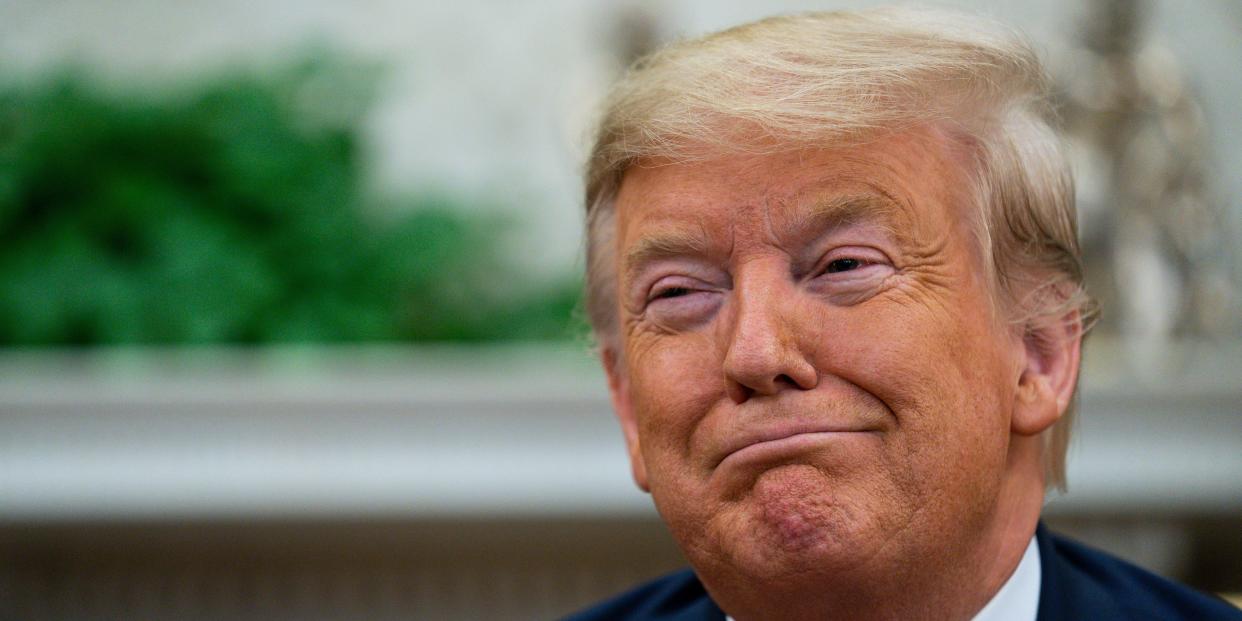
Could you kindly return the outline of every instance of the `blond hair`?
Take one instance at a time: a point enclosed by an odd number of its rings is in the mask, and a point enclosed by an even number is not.
[[[976,230],[989,276],[1006,315],[1033,335],[1042,323],[1072,317],[1080,331],[1093,310],[1083,285],[1072,180],[1058,137],[1050,125],[1049,82],[1032,48],[1017,33],[987,20],[951,12],[894,8],[855,12],[814,13],[774,17],[666,47],[638,61],[613,88],[606,102],[586,171],[587,245],[587,309],[598,343],[612,349],[617,337],[616,265],[613,254],[614,200],[626,170],[640,160],[696,161],[727,153],[765,153],[854,143],[884,131],[928,125],[936,126],[970,157]],[[1045,474],[1050,485],[1065,489],[1064,465],[1074,404],[1045,436]]]

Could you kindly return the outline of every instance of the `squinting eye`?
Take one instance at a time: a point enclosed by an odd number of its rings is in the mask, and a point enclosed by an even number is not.
[[[709,283],[686,277],[672,277],[659,280],[651,290],[645,305],[642,310],[647,319],[667,329],[676,331],[693,329],[711,318],[719,307],[723,298],[718,289]]]
[[[685,287],[671,287],[661,291],[652,298],[655,299],[663,299],[679,297],[686,295],[690,293],[690,289]]]
[[[842,258],[831,261],[827,266],[826,271],[828,273],[836,273],[854,270],[862,266],[862,261],[854,258]]]

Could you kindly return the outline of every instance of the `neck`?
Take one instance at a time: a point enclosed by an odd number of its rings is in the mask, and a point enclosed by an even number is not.
[[[963,528],[951,537],[936,541],[935,547],[897,567],[877,553],[873,566],[861,566],[850,572],[817,573],[813,575],[783,576],[778,580],[756,580],[754,576],[701,575],[714,599],[735,621],[849,619],[908,619],[912,618],[971,619],[998,592],[1017,567],[1036,528],[1042,507],[1044,490],[1039,437],[1013,437],[1007,467],[991,512],[980,528]]]

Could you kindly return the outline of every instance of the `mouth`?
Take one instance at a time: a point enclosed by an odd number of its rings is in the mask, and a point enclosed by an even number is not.
[[[868,429],[834,428],[812,427],[794,427],[792,428],[759,430],[742,436],[730,444],[717,462],[717,467],[776,460],[821,449],[832,443],[851,440],[870,435],[875,431]]]

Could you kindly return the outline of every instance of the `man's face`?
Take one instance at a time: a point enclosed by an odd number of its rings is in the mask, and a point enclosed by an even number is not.
[[[1005,467],[1015,392],[1022,369],[1022,340],[994,310],[969,216],[965,174],[938,136],[929,132],[892,135],[857,147],[757,156],[731,156],[700,163],[634,167],[626,173],[615,204],[620,332],[609,373],[615,401],[630,446],[635,478],[652,493],[657,507],[696,567],[743,567],[765,577],[886,568],[890,572],[959,544],[992,513]]]

